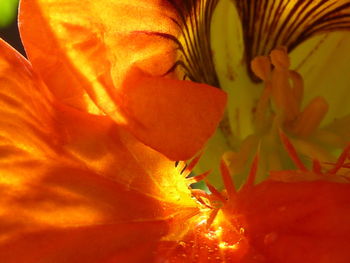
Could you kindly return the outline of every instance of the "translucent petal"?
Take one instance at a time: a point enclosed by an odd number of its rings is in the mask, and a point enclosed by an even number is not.
[[[214,131],[222,113],[225,102],[225,96],[222,92],[208,86],[176,80],[173,72],[166,75],[176,61],[176,44],[173,39],[179,34],[179,28],[175,23],[176,13],[169,3],[155,0],[149,1],[140,0],[131,2],[119,1],[83,1],[26,0],[22,2],[20,15],[21,25],[21,34],[30,60],[49,85],[57,93],[56,88],[57,84],[65,83],[64,92],[68,93],[68,100],[78,98],[80,104],[86,90],[89,96],[104,113],[110,116],[119,124],[124,126],[139,139],[173,159],[187,159],[195,154]],[[49,61],[46,54],[51,54]]]
[[[91,115],[60,104],[51,97],[45,86],[34,73],[29,63],[1,40],[0,45],[0,79],[1,83],[0,100],[0,194],[0,258],[8,262],[80,262],[83,258],[88,262],[99,262],[103,260],[137,262],[142,258],[153,258],[150,250],[161,237],[167,234],[170,220],[180,212],[184,217],[197,213],[196,203],[192,199],[185,181],[172,162],[163,156],[139,142],[126,132],[121,130],[108,117]],[[125,251],[133,252],[126,255]]]
[[[326,35],[316,37],[306,42],[293,51],[291,55],[294,67],[301,73],[305,81],[305,97],[303,103],[307,104],[310,100],[316,96],[321,96],[326,99],[329,105],[329,110],[323,122],[323,126],[337,118],[341,118],[350,113],[350,110],[347,96],[349,87],[349,78],[350,70],[348,66],[348,62],[350,57],[349,50],[350,36],[350,32],[334,32]]]

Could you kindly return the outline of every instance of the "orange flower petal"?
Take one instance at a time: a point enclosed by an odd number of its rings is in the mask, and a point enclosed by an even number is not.
[[[161,222],[145,222],[141,223],[117,223],[108,225],[88,226],[78,226],[51,230],[45,230],[25,235],[9,243],[4,246],[0,246],[0,257],[2,262],[11,263],[25,262],[28,263],[35,263],[39,262],[46,263],[60,262],[71,263],[99,263],[104,262],[108,263],[119,262],[137,263],[140,262],[154,262],[153,257],[155,256],[151,252],[154,248],[157,241],[163,232],[165,224]]]
[[[350,237],[350,227],[348,223],[350,219],[350,184],[319,181],[290,183],[266,181],[239,195],[233,214],[237,211],[246,226],[246,232],[255,251],[247,254],[251,257],[262,255],[266,262],[285,262],[289,263],[304,262],[346,262],[350,257],[350,243],[345,241]]]
[[[180,174],[174,163],[156,151],[146,146],[124,130],[119,127],[106,116],[99,116],[91,115],[61,105],[58,107],[57,116],[58,122],[56,127],[62,136],[61,146],[70,156],[83,164],[89,169],[96,172],[102,177],[110,179],[138,192],[151,197],[159,201],[171,203],[177,205],[181,204],[185,206],[195,207],[195,202],[191,199],[189,190],[184,176]]]
[[[26,0],[21,3],[20,17],[22,38],[29,58],[36,69],[57,94],[57,85],[64,83],[65,91],[69,90],[69,97],[81,97],[83,87],[90,97],[103,112],[110,116],[118,123],[124,126],[135,136],[146,144],[162,152],[172,159],[186,159],[194,155],[213,132],[221,117],[226,99],[222,92],[208,86],[171,79],[172,73],[167,77],[161,77],[174,65],[176,58],[176,45],[172,38],[177,36],[179,29],[173,21],[177,15],[169,6],[158,0],[146,1],[142,0],[134,1],[68,1]],[[49,60],[46,54],[50,54]],[[66,96],[57,95],[61,98]],[[61,81],[57,82],[58,77]]]
[[[16,174],[11,177],[12,181],[9,186],[1,185],[2,198],[0,202],[1,206],[1,221],[0,258],[6,262],[38,262],[39,257],[42,262],[81,262],[81,260],[88,259],[92,262],[117,256],[124,257],[123,250],[128,249],[134,252],[130,258],[136,255],[143,257],[152,256],[151,252],[142,250],[142,246],[153,246],[163,235],[167,233],[169,216],[164,215],[158,200],[128,189],[126,187],[71,164],[63,163],[50,167],[50,160],[33,163],[29,166],[15,164],[17,168],[22,168],[23,174]]]
[[[136,262],[141,258],[153,257],[150,249],[168,230],[169,220],[178,213],[181,206],[181,214],[193,214],[197,209],[190,195],[184,179],[168,159],[141,143],[120,129],[108,117],[91,115],[64,106],[53,100],[40,79],[36,77],[27,61],[2,41],[0,41],[0,80],[1,84],[0,99],[0,194],[0,258],[6,262],[38,262],[38,258],[43,262],[80,262],[84,259],[88,262],[97,262],[101,260]],[[132,254],[125,254],[125,250],[129,250]]]
[[[188,159],[195,154],[212,134],[216,128],[217,122],[223,114],[225,102],[225,97],[223,93],[206,85],[200,84],[195,85],[189,81],[182,81],[159,77],[152,77],[138,70],[133,70],[128,76],[121,89],[122,96],[120,100],[120,105],[126,104],[125,111],[128,121],[127,126],[138,139],[145,142],[174,160]]]
[[[35,155],[39,158],[45,154],[49,154],[53,151],[52,146],[52,142],[56,141],[57,137],[53,130],[53,110],[51,105],[52,99],[44,84],[40,80],[32,71],[30,65],[22,56],[0,39],[0,114],[1,118],[0,129],[0,157],[10,157],[16,153],[10,149],[14,143],[19,151],[24,151],[31,155]]]

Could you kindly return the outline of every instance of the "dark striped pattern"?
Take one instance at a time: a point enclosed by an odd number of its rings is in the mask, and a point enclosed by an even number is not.
[[[350,0],[233,0],[238,10],[242,22],[246,51],[246,60],[248,67],[253,58],[258,55],[266,55],[274,48],[282,45],[287,47],[289,51],[293,50],[296,46],[312,36],[321,33],[339,30],[349,30],[350,26]]]
[[[175,70],[177,67],[181,67],[185,72],[184,78],[201,83],[205,83],[219,88],[219,83],[212,57],[212,53],[210,41],[210,26],[213,13],[216,6],[219,0],[189,0],[185,1],[171,0],[167,0],[173,7],[178,14],[178,18],[171,20],[180,28],[181,34],[180,39],[172,39],[177,43],[180,54],[179,59],[169,71]]]

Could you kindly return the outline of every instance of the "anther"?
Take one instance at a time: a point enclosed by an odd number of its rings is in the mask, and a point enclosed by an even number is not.
[[[264,56],[258,56],[251,61],[251,68],[255,75],[259,77],[261,80],[266,81],[270,78],[271,70],[271,63],[268,57]]]
[[[288,69],[290,66],[290,60],[287,53],[287,49],[284,47],[281,47],[274,49],[270,54],[272,64],[274,65],[276,69]]]

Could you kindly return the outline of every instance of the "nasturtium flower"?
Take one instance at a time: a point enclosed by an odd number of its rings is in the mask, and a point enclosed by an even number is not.
[[[349,68],[350,20],[350,1],[274,1],[270,0],[262,1],[221,0],[223,1],[205,1],[212,3],[217,2],[217,6],[212,15],[212,28],[210,38],[212,55],[206,57],[214,64],[215,71],[211,71],[211,79],[216,79],[217,86],[228,93],[228,102],[225,115],[214,137],[209,143],[197,171],[202,172],[212,168],[213,164],[218,162],[223,154],[239,185],[244,182],[251,160],[259,147],[261,154],[261,165],[257,180],[263,180],[269,170],[280,169],[289,169],[293,167],[283,150],[278,134],[279,129],[283,129],[293,142],[304,163],[310,165],[310,160],[317,159],[322,163],[334,162],[338,153],[350,142],[349,109],[347,101]],[[269,95],[266,88],[266,82],[256,75],[251,63],[256,57],[260,57],[253,65],[264,63],[273,70],[277,58],[283,57],[287,64],[284,72],[274,69],[275,80],[273,86],[286,98],[291,98],[289,90],[298,89],[299,93],[297,115],[293,104],[286,100],[283,109],[276,102],[276,93]],[[262,119],[258,108],[265,103],[265,114],[269,115]],[[299,129],[290,127],[291,118],[298,119]],[[210,180],[219,186],[218,176],[214,172]],[[283,48],[288,54],[289,59],[279,51],[273,50]],[[289,120],[283,121],[282,111],[289,116]],[[196,77],[196,81],[202,82],[202,78]],[[204,55],[209,53],[204,50],[200,53]],[[261,56],[265,57],[261,63]],[[201,50],[196,44],[197,49]]]
[[[178,34],[178,28],[173,26],[177,13],[165,2],[156,0],[146,1],[67,1],[27,0],[20,3],[19,23],[21,36],[27,55],[35,71],[39,73],[54,95],[67,105],[92,113],[108,115],[118,124],[125,127],[141,141],[175,160],[185,160],[194,155],[216,128],[216,119],[221,117],[226,97],[223,92],[203,84],[179,80],[175,73],[168,71],[176,61],[176,49],[173,42],[165,36]]]
[[[321,171],[316,161],[314,169],[308,170],[301,165],[297,171],[271,171],[271,178],[259,184],[254,184],[258,163],[258,157],[253,161],[249,178],[243,188],[236,191],[225,162],[221,162],[221,173],[226,190],[220,192],[208,183],[211,194],[188,186],[201,179],[207,174],[188,177],[199,158],[194,159],[188,166],[183,162],[175,163],[139,141],[108,116],[94,115],[63,104],[55,98],[28,62],[1,40],[0,45],[1,106],[0,139],[1,158],[0,169],[1,211],[0,259],[6,263],[24,262],[28,263],[79,262],[93,263],[108,262],[241,262],[347,262],[350,257],[349,237],[350,201],[350,186],[347,175],[350,147],[344,150],[338,161],[326,171]],[[288,152],[297,165],[301,163],[287,136],[280,134]]]
[[[272,110],[279,114],[279,122],[288,121],[288,125],[276,126],[276,132],[286,157],[296,169],[267,171],[268,179],[255,184],[265,157],[263,145],[254,154],[245,183],[238,191],[231,177],[232,165],[221,161],[219,168],[224,191],[207,182],[209,192],[190,188],[192,184],[206,178],[210,172],[192,175],[201,155],[185,162],[196,154],[213,132],[223,114],[226,99],[212,54],[210,22],[219,1],[144,0],[124,1],[86,1],[22,0],[19,20],[22,38],[28,57],[28,61],[0,40],[0,194],[0,262],[53,263],[176,262],[287,262],[319,262],[346,263],[350,257],[350,209],[349,158],[350,146],[345,146],[338,159],[325,163],[317,158],[312,158],[312,168],[308,168],[299,157],[298,150],[288,128],[295,128],[291,113],[279,101],[289,89],[282,85],[281,95],[273,97],[274,108],[262,112],[262,119],[273,117]],[[265,82],[266,90],[278,80],[283,84],[290,77],[298,88],[292,90],[300,96],[299,74],[289,69],[287,47],[272,47],[270,57],[257,57],[252,63],[252,71]],[[226,112],[220,129],[225,130]]]
[[[198,157],[186,167],[184,161],[177,164],[140,142],[107,116],[93,115],[63,104],[54,97],[26,60],[4,43],[0,41],[1,67],[1,167],[1,222],[0,257],[3,262],[49,263],[56,262],[91,262],[272,262],[346,262],[350,257],[349,251],[350,185],[346,176],[350,148],[346,149],[336,164],[326,171],[319,171],[317,164],[311,172],[302,167],[296,171],[284,171],[271,173],[271,179],[254,186],[254,179],[258,165],[258,158],[254,160],[248,182],[237,193],[225,163],[220,164],[226,191],[220,192],[210,185],[211,195],[203,191],[189,188],[190,184],[205,177],[188,177]],[[287,138],[282,134],[287,149],[294,160],[299,163]]]

